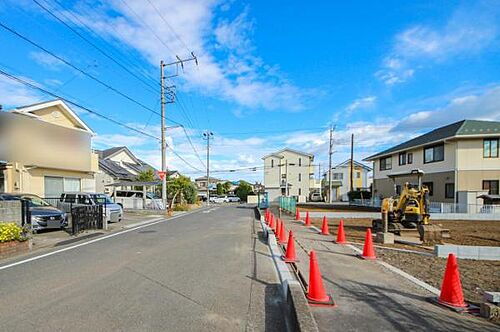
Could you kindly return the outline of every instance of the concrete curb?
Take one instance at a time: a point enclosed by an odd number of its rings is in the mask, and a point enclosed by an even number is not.
[[[436,295],[440,295],[440,290],[432,286],[397,268],[385,262],[381,261],[377,259],[375,262],[383,266],[387,269],[403,277],[422,288],[423,288],[432,293]],[[348,244],[345,246],[350,248],[354,251],[359,254],[362,254],[362,250],[358,248],[351,244]]]
[[[163,219],[166,220],[168,220],[168,218],[160,217],[158,218],[150,219],[143,221],[127,225],[123,226],[122,229],[127,229],[132,228],[138,226],[144,225],[149,223],[159,221]]]
[[[282,297],[284,300],[288,326],[288,330],[292,331],[315,332],[319,331],[318,327],[310,309],[308,303],[301,285],[296,279],[294,274],[282,259],[282,253],[277,243],[276,238],[264,221],[260,214],[260,210],[256,208],[258,212],[260,224],[265,235],[279,277],[282,288]]]

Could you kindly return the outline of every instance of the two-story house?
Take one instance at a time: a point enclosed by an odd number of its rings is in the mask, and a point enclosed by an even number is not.
[[[125,146],[123,146],[110,148],[105,150],[97,151],[99,158],[99,171],[96,175],[96,191],[112,194],[114,187],[110,186],[111,184],[119,182],[124,183],[136,180],[136,177],[142,172],[152,170],[155,175],[155,180],[159,181],[159,177],[156,175],[157,171],[155,168],[138,158]],[[179,174],[175,171],[171,172],[168,172],[168,175],[175,174]],[[128,186],[123,186],[122,187],[118,187],[115,189],[123,189]]]
[[[286,148],[263,157],[264,165],[264,183],[265,189],[269,196],[269,200],[273,201],[277,200],[279,196],[298,196],[300,201],[305,201],[309,195],[311,188],[311,178],[314,182],[314,168],[313,163],[315,155]]]
[[[478,194],[486,192],[495,195],[499,194],[500,168],[499,148],[500,128],[500,122],[469,120],[464,120],[439,128],[364,159],[373,162],[373,196],[388,197],[399,191],[404,182],[416,183],[415,177],[409,176],[398,176],[418,169],[424,172],[423,183],[429,187],[431,201],[467,204],[475,204]]]
[[[82,119],[65,103],[61,100],[54,100],[20,107],[0,113],[0,169],[0,191],[16,193],[30,193],[49,198],[59,197],[63,191],[95,191],[95,183],[94,176],[98,169],[98,155],[92,151],[91,140],[94,133]]]
[[[332,170],[332,201],[347,201],[348,199],[347,193],[350,191],[351,171],[351,158],[331,168]],[[370,185],[368,180],[369,178],[369,173],[372,169],[369,167],[355,160],[354,160],[352,165],[353,175],[352,179],[353,181],[353,190],[369,190]],[[328,185],[328,180],[329,174],[328,171],[323,174],[325,187],[324,189],[326,201],[329,201],[328,194],[329,190]]]

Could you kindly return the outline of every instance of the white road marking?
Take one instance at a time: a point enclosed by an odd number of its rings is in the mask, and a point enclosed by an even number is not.
[[[184,216],[199,212],[201,212],[198,210],[187,212],[187,213],[172,217],[168,219],[164,219],[160,220],[133,228],[127,229],[120,232],[115,233],[84,242],[68,247],[37,256],[2,266],[0,266],[0,271],[6,269],[19,265],[34,261],[60,253],[91,244],[123,234],[154,225],[162,222],[178,218]]]

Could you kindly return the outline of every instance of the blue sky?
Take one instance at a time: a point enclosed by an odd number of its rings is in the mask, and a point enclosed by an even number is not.
[[[208,128],[214,133],[211,167],[216,171],[262,165],[261,157],[274,150],[289,147],[316,154],[316,164],[327,164],[328,136],[327,126],[336,125],[334,163],[348,159],[350,133],[355,133],[355,156],[357,160],[437,126],[464,119],[500,120],[500,1],[318,1],[307,3],[300,1],[270,1],[164,0],[67,1],[63,0],[36,0],[43,6],[135,75],[130,74],[90,45],[31,0],[8,0],[0,3],[0,22],[37,43],[149,108],[159,111],[159,94],[156,88],[159,60],[172,61],[177,55],[185,59],[191,51],[198,56],[199,64],[186,63],[185,70],[168,83],[176,85],[177,103],[167,105],[167,116],[184,125],[193,145],[180,128],[168,129],[168,143],[188,164],[168,152],[168,166],[193,177],[201,174],[195,169],[204,169],[205,145],[201,133]],[[0,68],[129,125],[159,136],[160,120],[158,116],[83,75],[4,29],[0,28]],[[140,158],[160,167],[159,143],[154,140],[75,109],[97,134],[92,145],[98,149],[127,144]],[[0,76],[0,103],[6,109],[52,98]],[[213,173],[219,178],[261,180],[263,172],[240,171],[229,173]]]

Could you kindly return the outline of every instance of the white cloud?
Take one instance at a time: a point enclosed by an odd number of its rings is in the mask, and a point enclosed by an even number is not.
[[[375,96],[369,96],[367,97],[359,98],[355,100],[345,108],[348,112],[351,112],[360,109],[365,109],[373,106],[375,103],[377,99]]]
[[[402,83],[414,76],[415,70],[421,66],[426,66],[432,63],[441,62],[457,56],[469,56],[474,55],[493,45],[499,34],[498,7],[486,5],[482,3],[475,8],[459,8],[443,26],[416,25],[409,28],[396,35],[393,47],[389,55],[385,57],[380,70],[376,72],[375,76],[388,85]]]
[[[121,146],[133,147],[140,146],[151,140],[143,136],[126,135],[118,134],[106,134],[100,135],[100,134],[93,138],[93,143],[98,147],[104,148],[104,149],[112,147]]]
[[[16,107],[20,106],[27,105],[38,102],[43,99],[36,93],[31,89],[21,84],[0,75],[0,104],[5,108]],[[31,79],[23,77],[21,79],[34,83]]]
[[[254,24],[246,9],[232,20],[225,18],[221,20],[218,16],[230,13],[219,10],[220,1],[212,0],[167,0],[155,1],[155,5],[184,42],[181,43],[150,5],[140,0],[130,0],[126,2],[118,1],[94,6],[91,11],[93,16],[84,16],[77,6],[72,12],[95,31],[111,39],[125,44],[140,52],[153,66],[157,67],[160,59],[169,60],[173,59],[174,55],[185,56],[192,50],[198,56],[199,66],[194,69],[194,64],[186,65],[185,72],[179,78],[185,80],[186,88],[196,89],[203,93],[222,98],[245,107],[296,111],[304,108],[303,97],[314,92],[299,87],[277,74],[277,67],[266,65],[262,59],[252,54],[255,49],[250,39]],[[189,51],[184,47],[184,43],[188,45]],[[159,36],[163,42],[159,41],[155,36]],[[87,6],[81,2],[78,6]]]
[[[32,52],[29,54],[30,58],[34,60],[34,61],[48,69],[54,70],[58,70],[65,64],[58,59],[49,54],[39,51],[41,52]]]
[[[398,130],[416,130],[429,129],[448,124],[465,119],[487,120],[500,121],[500,86],[496,86],[476,94],[457,97],[453,98],[448,104],[443,107],[436,109],[416,112],[408,116],[400,122],[396,128]]]

